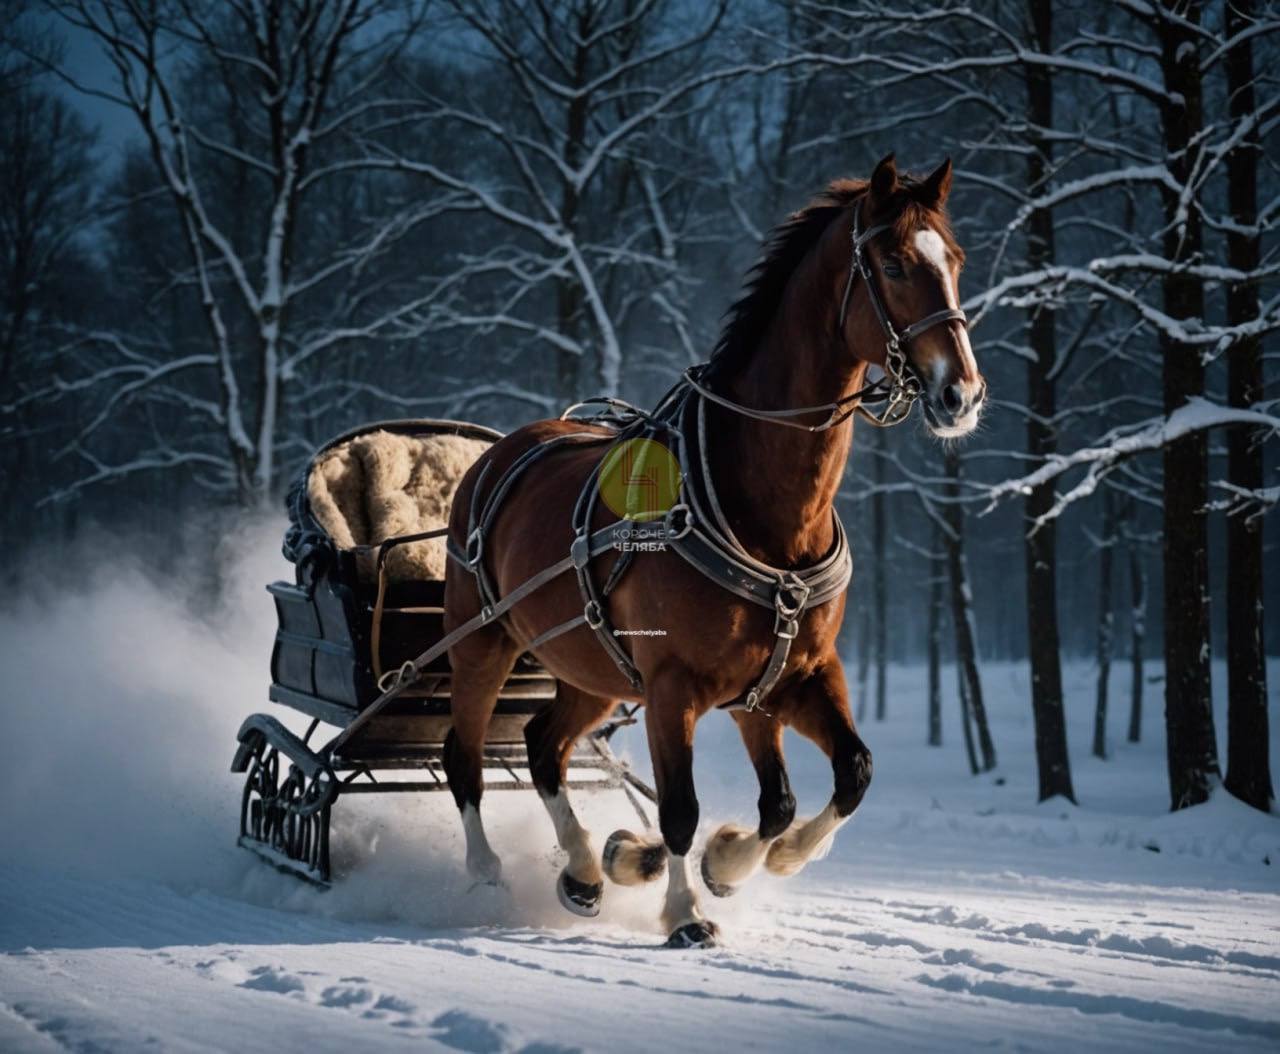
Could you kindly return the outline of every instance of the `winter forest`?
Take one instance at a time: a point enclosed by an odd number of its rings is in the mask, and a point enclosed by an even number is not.
[[[192,539],[173,524],[279,502],[290,478],[324,439],[366,419],[450,416],[506,429],[595,393],[652,402],[684,365],[704,359],[767,230],[836,176],[866,173],[885,152],[920,171],[954,157],[953,221],[968,255],[961,291],[995,402],[979,438],[950,450],[894,443],[868,429],[844,486],[842,510],[867,570],[845,623],[861,712],[884,716],[888,660],[928,659],[930,704],[939,707],[954,659],[966,705],[982,715],[981,657],[1029,661],[1043,797],[1073,794],[1062,731],[1061,654],[1093,656],[1100,670],[1096,754],[1167,706],[1175,805],[1198,801],[1219,766],[1235,794],[1264,809],[1271,796],[1263,651],[1280,651],[1277,619],[1263,632],[1264,597],[1278,595],[1265,555],[1275,544],[1275,415],[1264,388],[1267,336],[1280,325],[1272,228],[1280,207],[1280,100],[1272,73],[1278,13],[1267,4],[1003,3],[968,5],[436,2],[331,4],[6,4],[3,25],[3,333],[4,543],[12,550],[50,548],[101,528],[144,538],[157,556]],[[1214,729],[1207,704],[1210,655],[1229,659],[1231,728]],[[1106,669],[1123,662],[1133,670],[1126,692],[1108,699]],[[1176,664],[1154,684],[1143,663],[1169,656]],[[992,766],[991,746],[981,735],[974,768]]]
[[[1280,654],[1280,546],[1280,351],[1280,6],[1265,0],[789,0],[0,0],[0,529],[10,601],[27,590],[32,565],[56,584],[71,576],[64,552],[100,561],[138,552],[175,593],[212,595],[233,588],[211,558],[193,581],[191,553],[211,552],[249,518],[277,518],[291,481],[323,441],[365,420],[440,416],[508,430],[598,393],[650,406],[688,365],[706,360],[768,232],[837,177],[866,177],[885,154],[921,177],[950,156],[956,169],[949,215],[967,255],[959,293],[990,395],[979,433],[955,444],[928,440],[917,418],[892,433],[860,426],[838,504],[854,550],[854,583],[840,640],[860,727],[899,729],[915,759],[956,754],[972,787],[1003,772],[1006,756],[1029,755],[1026,804],[1108,796],[1121,768],[1164,813],[1229,795],[1266,814],[1274,803],[1267,657]],[[1280,1022],[1250,1020],[1247,1005],[1234,1020],[1146,1019],[1275,1041]],[[1280,937],[1273,928],[1249,968],[1280,971]]]

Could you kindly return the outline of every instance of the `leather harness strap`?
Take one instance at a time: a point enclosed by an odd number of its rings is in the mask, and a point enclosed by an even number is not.
[[[336,748],[415,681],[429,664],[470,633],[502,616],[522,599],[563,573],[574,570],[584,604],[583,613],[544,631],[527,644],[529,651],[582,625],[588,625],[636,692],[643,689],[640,674],[619,642],[607,617],[606,598],[631,564],[632,551],[619,544],[632,522],[622,518],[592,532],[590,528],[597,507],[602,456],[585,482],[572,514],[574,536],[569,554],[499,598],[485,564],[485,539],[511,488],[530,466],[561,446],[580,443],[616,443],[658,435],[674,450],[681,472],[680,501],[665,513],[660,537],[691,566],[731,594],[774,612],[774,646],[762,675],[743,696],[720,709],[757,711],[781,679],[803,614],[840,596],[850,581],[853,565],[845,528],[833,510],[834,543],[829,553],[811,567],[795,570],[775,568],[754,558],[736,538],[721,508],[712,482],[706,444],[705,408],[708,401],[753,419],[814,432],[836,427],[856,412],[880,428],[904,421],[922,390],[903,347],[934,325],[967,319],[957,308],[934,312],[898,332],[882,299],[865,250],[870,241],[889,228],[888,223],[861,228],[861,201],[855,208],[852,232],[852,259],[839,314],[839,329],[843,328],[855,276],[861,275],[886,340],[885,378],[831,403],[781,410],[763,410],[745,406],[709,389],[704,379],[706,364],[690,367],[653,410],[647,412],[615,398],[595,398],[568,408],[561,417],[609,427],[611,432],[570,432],[530,447],[511,464],[481,502],[481,493],[493,463],[485,463],[472,490],[465,547],[447,538],[447,554],[475,576],[482,611],[395,673],[395,680],[331,745]],[[597,587],[590,572],[591,559],[610,550],[620,551],[603,588]],[[379,615],[384,587],[382,572],[387,546],[448,534],[443,529],[385,542],[379,560]],[[570,414],[588,404],[605,407],[592,418],[570,418]],[[862,404],[879,401],[888,403],[878,417]],[[805,424],[793,419],[826,413],[817,424]],[[687,448],[690,435],[696,440],[697,459]]]
[[[651,412],[636,411],[617,400],[608,400],[606,414],[592,420],[612,426],[611,433],[569,433],[529,449],[512,463],[482,503],[478,493],[488,474],[483,469],[473,492],[467,546],[461,550],[451,538],[446,548],[450,556],[475,574],[485,610],[494,618],[509,608],[508,599],[495,602],[484,563],[484,538],[504,498],[520,475],[557,445],[569,442],[608,442],[611,446],[634,439],[658,435],[675,453],[681,469],[680,502],[667,511],[656,537],[701,573],[726,590],[774,613],[774,647],[762,676],[744,696],[723,708],[757,710],[781,677],[803,613],[840,595],[850,580],[852,565],[845,529],[833,511],[834,542],[831,551],[813,566],[798,570],[777,569],[752,557],[728,528],[706,468],[692,464],[685,437],[694,434],[705,465],[705,423],[699,389],[681,383]],[[622,518],[591,533],[590,526],[598,506],[602,457],[583,484],[572,515],[574,536],[569,555],[554,567],[575,572],[583,602],[583,613],[544,632],[526,645],[530,650],[583,624],[590,628],[635,692],[643,691],[642,677],[616,636],[607,614],[606,596],[630,564],[632,553],[621,545],[633,522]],[[611,547],[621,552],[603,590],[597,586],[589,568],[593,558]]]

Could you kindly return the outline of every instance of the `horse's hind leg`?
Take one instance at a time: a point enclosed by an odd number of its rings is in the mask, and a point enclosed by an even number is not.
[[[702,876],[707,887],[715,896],[730,896],[759,868],[774,840],[788,829],[794,819],[796,804],[789,782],[782,751],[783,723],[764,714],[738,711],[733,716],[758,776],[760,786],[758,827],[753,830],[732,823],[723,825],[708,839],[702,861]]]
[[[553,821],[559,845],[570,857],[558,880],[559,899],[566,909],[576,914],[591,917],[599,913],[603,890],[603,875],[588,833],[578,820],[567,795],[567,769],[574,747],[580,736],[601,723],[615,709],[615,700],[586,693],[559,681],[555,702],[541,711],[526,725],[525,736],[533,782]]]
[[[660,827],[667,851],[668,885],[661,918],[669,934],[668,945],[674,947],[707,947],[716,944],[719,929],[701,911],[689,864],[688,855],[697,828],[699,811],[693,780],[693,742],[697,713],[689,697],[688,671],[672,668],[661,672],[648,686],[646,693],[646,724],[658,798]]]
[[[832,761],[835,787],[831,801],[816,817],[793,825],[769,847],[764,866],[771,872],[783,876],[796,874],[807,862],[824,854],[838,828],[850,817],[861,801],[871,780],[872,770],[871,754],[856,732],[849,709],[844,674],[837,658],[832,657],[801,686],[790,714],[790,724],[799,732],[814,741]]]
[[[452,728],[444,743],[443,762],[451,792],[460,811],[466,842],[466,865],[468,873],[476,881],[497,884],[501,877],[501,862],[488,843],[480,816],[480,803],[483,792],[483,750],[488,727],[501,690],[519,654],[519,648],[499,625],[493,624],[476,631],[450,649]]]

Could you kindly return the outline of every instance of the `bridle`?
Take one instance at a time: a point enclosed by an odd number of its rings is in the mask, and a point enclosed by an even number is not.
[[[923,393],[919,379],[906,357],[905,346],[922,333],[937,325],[954,320],[967,324],[967,316],[962,310],[948,308],[930,314],[910,325],[900,332],[895,329],[879,291],[865,247],[876,236],[889,228],[890,224],[875,225],[864,231],[860,230],[861,200],[855,207],[852,240],[853,257],[842,301],[838,324],[839,331],[843,332],[855,271],[861,275],[866,285],[868,296],[886,338],[884,373],[889,387],[886,406],[878,419],[868,411],[863,414],[883,428],[898,423],[907,417],[915,401]]]
[[[872,239],[890,228],[891,224],[885,223],[862,229],[860,200],[855,207],[851,234],[852,256],[838,319],[838,332],[843,332],[855,275],[861,275],[866,285],[868,296],[886,338],[884,377],[832,403],[782,410],[760,410],[737,403],[709,389],[702,378],[707,364],[691,367],[684,372],[684,380],[702,396],[710,401],[748,417],[812,432],[823,431],[840,425],[855,412],[876,427],[889,427],[905,421],[922,390],[919,378],[907,358],[905,348],[911,341],[934,326],[954,320],[967,324],[967,316],[962,310],[949,308],[934,312],[898,331],[892,322],[872,271],[866,247]],[[790,419],[825,412],[829,415],[818,425],[806,425]],[[885,408],[877,415],[863,405],[866,401],[885,401]]]

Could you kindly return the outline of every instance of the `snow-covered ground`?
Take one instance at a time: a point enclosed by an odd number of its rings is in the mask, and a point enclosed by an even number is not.
[[[661,949],[657,890],[608,889],[603,917],[591,923],[565,915],[552,893],[558,863],[551,824],[533,796],[491,794],[485,805],[495,847],[504,854],[511,893],[466,891],[458,823],[446,795],[341,801],[334,824],[339,882],[321,892],[272,871],[233,845],[238,780],[226,770],[239,720],[263,706],[272,614],[261,585],[278,567],[265,557],[240,568],[244,588],[212,624],[200,623],[138,574],[120,570],[74,597],[34,599],[0,621],[0,809],[7,838],[0,869],[0,1050],[368,1050],[402,1048],[475,1051],[818,1049],[1277,1049],[1280,1045],[1280,823],[1219,795],[1208,807],[1168,816],[1159,684],[1150,685],[1144,743],[1124,744],[1126,667],[1116,669],[1112,759],[1088,757],[1094,677],[1087,662],[1067,666],[1071,743],[1079,805],[1036,804],[1025,669],[995,663],[984,670],[1001,766],[997,775],[968,776],[952,698],[947,705],[944,748],[925,747],[923,670],[893,668],[889,720],[863,726],[877,765],[871,792],[828,858],[789,882],[760,876],[737,898],[705,901],[726,934],[726,947],[699,953]],[[756,788],[730,720],[712,715],[699,730],[697,776],[705,829],[731,818],[753,822]],[[818,809],[831,791],[826,762],[798,739],[788,749],[801,809]],[[598,839],[635,818],[623,801],[598,798],[581,806]],[[645,768],[643,737],[627,729],[620,748]],[[250,546],[271,553],[275,524]]]

